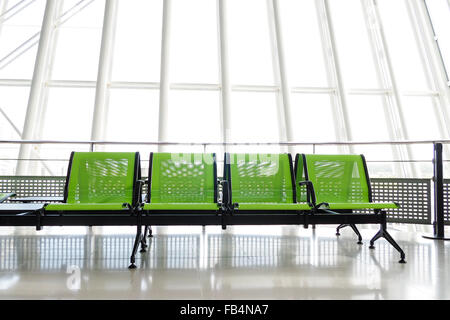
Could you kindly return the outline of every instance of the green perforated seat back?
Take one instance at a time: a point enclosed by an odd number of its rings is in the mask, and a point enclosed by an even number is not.
[[[306,165],[306,178],[312,182],[314,186],[316,198],[316,203],[326,202],[329,203],[359,203],[370,202],[370,193],[364,159],[362,155],[305,155]],[[300,181],[298,171],[301,170],[301,166],[297,167],[297,181]]]
[[[236,203],[295,203],[295,191],[293,188],[293,175],[292,160],[290,154],[226,154],[225,176],[231,185],[231,202]]]
[[[134,205],[136,204],[139,192],[136,187],[136,180],[140,178],[140,164],[139,153],[99,152],[72,152],[68,172],[68,180],[65,191],[65,202],[74,204],[87,203],[128,203]]]
[[[151,163],[149,170],[150,184],[148,198],[148,202],[155,203],[217,203],[217,171],[216,158],[215,154],[185,153],[151,153],[150,158]]]

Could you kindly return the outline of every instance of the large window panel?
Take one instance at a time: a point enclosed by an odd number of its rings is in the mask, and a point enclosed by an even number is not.
[[[291,107],[293,120],[293,124],[294,141],[301,142],[331,142],[336,140],[335,131],[335,127],[332,110],[330,96],[329,94],[300,94],[291,94]]]
[[[361,1],[357,0],[353,0],[339,1],[329,1],[331,13],[339,55],[342,67],[342,75],[345,85],[349,88],[379,88],[380,84],[377,76],[374,59],[373,52],[369,38],[368,31],[364,18],[363,10]]]
[[[109,107],[108,111],[106,139],[110,141],[136,141],[153,142],[158,140],[158,114],[159,90],[135,90],[111,89],[109,100]]]
[[[218,83],[218,59],[217,16],[216,1],[206,0],[194,0],[190,1],[182,0],[173,0],[171,5],[172,11],[170,20],[172,24],[171,28],[170,57],[170,73],[169,77],[171,82],[192,83]]]
[[[447,74],[448,79],[450,80],[450,0],[427,0],[426,2],[435,33],[438,38],[438,42],[441,52],[442,59],[444,64],[446,68]],[[450,81],[448,82],[449,86],[450,86]]]
[[[230,63],[230,75],[231,83],[238,84],[274,85],[274,78],[272,52],[271,50],[268,17],[267,1],[253,0],[239,1],[241,0],[230,0],[226,2],[228,22],[228,36]]]
[[[5,118],[1,111],[3,111],[13,124],[15,126],[13,127],[9,124],[0,126],[0,139],[16,139],[19,137],[14,127],[18,130],[18,131],[22,133],[25,116],[30,88],[28,87],[0,87],[0,118]]]
[[[385,97],[381,95],[349,95],[347,102],[348,106],[349,124],[351,128],[354,141],[362,142],[367,141],[389,141],[390,139],[388,124],[384,109]],[[364,155],[368,161],[384,161],[380,162],[369,163],[369,175],[375,177],[382,177],[393,176],[396,168],[393,162],[383,162],[394,159],[392,146],[386,145],[355,145],[353,152]]]
[[[10,14],[5,14],[3,23],[0,19],[0,78],[5,79],[31,79],[34,68],[34,63],[36,56],[38,46],[39,34],[43,17],[45,4],[45,0],[36,0],[14,16]],[[17,1],[9,1],[6,11],[19,2]],[[0,1],[0,6],[3,5]]]
[[[315,0],[282,0],[280,3],[280,13],[284,44],[286,63],[287,67],[286,70],[289,83],[291,86],[308,87],[325,87],[329,85],[327,77],[321,37],[316,10]]]
[[[403,97],[404,113],[405,121],[408,128],[409,138],[415,140],[429,140],[442,138],[437,125],[438,123],[435,112],[435,103],[437,103],[436,98],[424,96],[411,96],[407,97]]]
[[[58,140],[81,141],[86,141],[90,140],[92,124],[94,99],[95,97],[95,90],[90,88],[50,88],[48,95],[47,110],[45,116],[45,123],[42,136],[43,139]]]
[[[404,111],[405,109],[404,115],[410,139],[413,140],[439,140],[441,137],[440,133],[438,129],[436,116],[434,108],[434,104],[437,98],[424,96],[424,97],[403,97]],[[411,146],[413,159],[418,160],[431,160],[433,153],[433,149],[431,144],[419,144]],[[420,163],[416,165],[419,177],[431,177],[431,167],[429,163]]]
[[[426,90],[430,89],[427,83],[423,63],[420,54],[420,49],[415,38],[412,22],[408,14],[408,9],[404,1],[378,0],[377,1],[390,53],[392,59],[395,76],[401,90]]]
[[[179,90],[171,90],[170,93],[168,119],[168,141],[173,142],[221,142],[220,126],[219,91]],[[199,152],[203,152],[203,147],[188,147],[188,150]],[[176,147],[169,150],[174,150],[182,152],[188,151],[184,147]]]
[[[233,92],[231,96],[232,100],[231,111],[229,130],[228,135],[230,142],[280,142],[277,107],[276,100],[276,93],[270,92]],[[235,152],[278,152],[282,149],[277,146],[244,146],[229,148]]]
[[[159,82],[160,74],[161,38],[163,0],[120,0],[118,7],[115,44],[112,73],[112,80],[117,81],[144,82]]]
[[[104,0],[96,0],[74,15],[58,28],[56,39],[56,52],[54,60],[52,79],[61,80],[84,80],[95,81],[97,78],[98,65],[100,53],[102,30],[105,2]],[[70,9],[72,2],[66,3],[61,13],[63,13]]]
[[[349,120],[349,124],[352,130],[353,140],[358,141],[385,141],[390,140],[388,125],[383,106],[385,97],[374,95],[375,96],[365,95],[349,95],[347,102]]]
[[[0,140],[20,140],[26,111],[29,92],[29,87],[0,87]],[[0,144],[0,152],[2,160],[0,163],[0,175],[14,175],[17,163],[17,160],[5,160],[8,159],[16,159],[18,154],[19,146],[18,144]]]

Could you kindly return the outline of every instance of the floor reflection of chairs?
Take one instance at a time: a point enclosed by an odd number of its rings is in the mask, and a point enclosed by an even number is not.
[[[76,265],[82,267],[86,267],[87,257],[87,243],[90,239],[85,236],[16,236],[0,236],[0,271],[11,271],[15,270],[24,271],[54,271],[63,269],[68,265]]]
[[[381,272],[394,272],[398,266],[392,264],[392,257],[395,253],[392,247],[387,243],[380,241],[374,250],[370,250],[367,245],[359,246],[354,242],[346,239],[308,236],[249,235],[227,234],[156,234],[149,240],[149,247],[146,253],[140,255],[138,261],[145,270],[191,270],[202,269],[211,271],[230,268],[241,269],[298,267],[306,270],[310,267],[326,269],[331,268],[348,268],[346,272],[362,277],[375,267]],[[129,253],[134,240],[133,235],[66,235],[24,236],[16,235],[0,236],[0,271],[60,271],[73,265],[83,268],[99,270],[122,270],[127,267]],[[439,256],[435,242],[411,244],[407,242],[401,244],[408,255],[415,260],[411,267],[411,276],[418,277],[425,283],[432,281],[433,260],[438,259],[450,264],[450,256],[444,254]]]

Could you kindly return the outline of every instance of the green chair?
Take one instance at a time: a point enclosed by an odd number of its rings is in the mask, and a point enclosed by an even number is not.
[[[216,213],[222,208],[218,201],[218,186],[216,156],[214,153],[209,154],[191,153],[150,153],[150,159],[148,181],[148,188],[147,197],[142,209],[146,214],[175,213]]]
[[[101,152],[71,152],[64,192],[64,203],[49,203],[44,206],[44,214],[73,215],[101,215],[107,220],[112,215],[137,215],[137,231],[131,258],[130,268],[135,268],[135,256],[140,242],[142,250],[147,246],[141,230],[140,218],[141,213],[139,209],[141,201],[141,180],[140,157],[139,153]]]
[[[99,152],[72,152],[70,157],[67,177],[64,192],[64,199],[63,203],[50,203],[45,206],[45,211],[50,212],[71,213],[71,212],[94,213],[99,213],[103,212],[112,213],[116,213],[120,212],[129,213],[140,203],[140,189],[138,181],[140,180],[140,158],[139,153]]]
[[[228,197],[232,212],[237,214],[242,213],[286,213],[310,211],[312,206],[306,202],[298,203],[297,201],[293,168],[291,154],[233,154],[225,153],[224,177],[228,184],[229,193]]]
[[[399,208],[399,204],[392,202],[372,202],[371,187],[365,159],[363,155],[317,155],[297,154],[295,160],[295,165],[297,192],[300,201],[306,197],[310,197],[316,212],[321,213],[354,213],[354,210],[366,211],[369,210],[374,210],[375,214],[385,213],[382,209],[394,209]],[[380,230],[370,242],[370,248],[374,248],[373,243],[382,236],[400,252],[402,257],[401,262],[404,262],[404,254],[402,250],[388,233],[384,224]],[[337,229],[337,235],[339,235],[339,230],[344,227],[349,226],[353,229],[358,236],[358,243],[361,244],[362,237],[354,224],[341,224]],[[307,192],[302,184],[306,181],[310,182],[313,187],[311,194]]]

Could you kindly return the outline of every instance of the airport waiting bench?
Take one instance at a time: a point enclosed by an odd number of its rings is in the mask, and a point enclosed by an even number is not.
[[[143,253],[147,247],[147,236],[152,236],[151,226],[221,225],[223,230],[229,225],[304,225],[332,224],[339,225],[338,230],[347,225],[352,227],[362,240],[355,224],[380,224],[380,230],[370,242],[371,249],[378,238],[383,237],[401,253],[401,263],[405,262],[405,254],[388,233],[386,227],[386,212],[381,210],[397,206],[389,203],[378,204],[371,201],[370,183],[364,158],[359,156],[296,155],[294,165],[290,154],[224,154],[224,171],[221,180],[217,175],[217,161],[215,153],[150,153],[148,180],[141,180],[140,153],[102,152],[72,152],[70,159],[62,203],[0,203],[0,226],[35,226],[38,231],[44,226],[136,226],[136,235],[131,255],[129,268],[136,268],[135,260],[139,245]],[[354,210],[374,209],[373,213],[359,213]],[[147,185],[147,194],[142,196],[143,184]],[[358,189],[358,198],[353,192]]]

